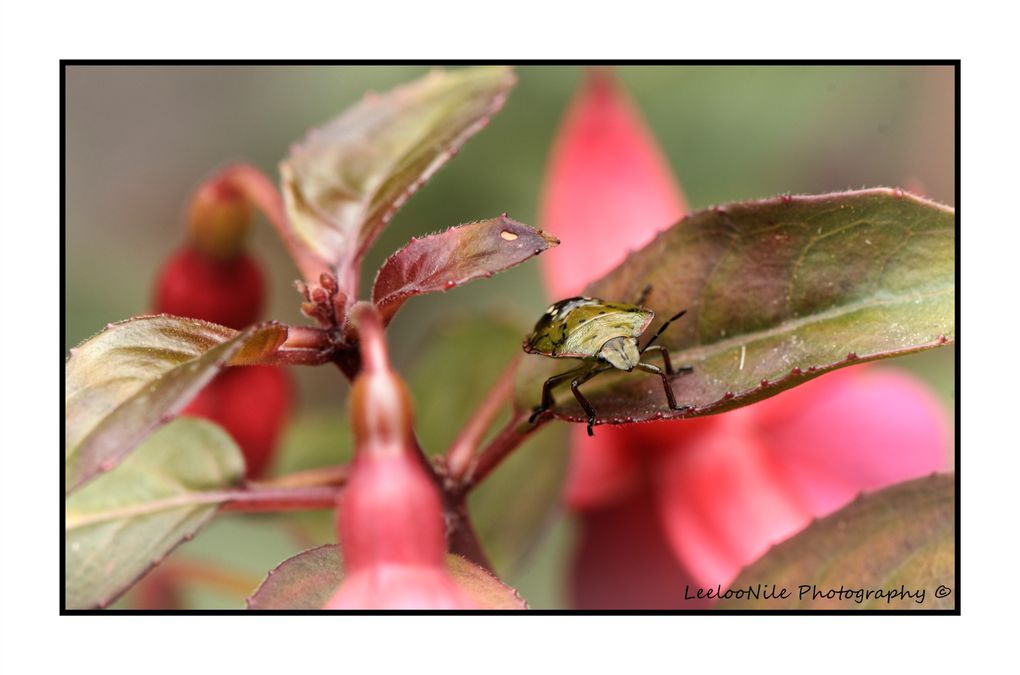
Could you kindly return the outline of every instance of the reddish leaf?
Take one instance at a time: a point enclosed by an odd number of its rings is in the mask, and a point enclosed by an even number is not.
[[[343,580],[345,573],[343,558],[338,545],[325,545],[301,553],[285,561],[269,573],[265,581],[247,601],[248,608],[258,610],[295,609],[320,609],[329,601]],[[447,569],[454,581],[479,606],[485,609],[526,609],[527,605],[516,593],[493,576],[470,562],[456,555],[448,554],[446,558]]]
[[[417,295],[447,290],[481,277],[486,277],[514,266],[558,244],[558,240],[550,235],[503,216],[496,218],[470,223],[451,228],[443,232],[415,239],[388,258],[378,272],[372,294],[372,298],[387,323],[407,298]]]

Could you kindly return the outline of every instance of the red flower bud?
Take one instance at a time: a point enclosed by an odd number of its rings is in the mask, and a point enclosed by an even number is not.
[[[435,609],[476,607],[474,603],[454,582],[444,564],[446,549],[443,510],[437,485],[430,475],[413,433],[410,398],[403,380],[390,368],[380,318],[375,308],[365,302],[352,308],[352,318],[358,327],[363,367],[352,387],[350,409],[356,452],[352,473],[337,509],[338,536],[343,549],[348,576],[325,608],[428,608]]]
[[[265,302],[265,283],[260,265],[241,248],[250,217],[248,200],[228,178],[218,177],[209,180],[200,187],[193,198],[188,213],[188,231],[190,242],[171,256],[159,274],[154,291],[154,309],[158,312],[208,321],[240,330],[260,320]],[[273,453],[290,412],[292,389],[289,374],[275,367],[259,366],[229,369],[217,376],[182,413],[206,418],[223,426],[240,446],[245,457],[248,478],[260,478],[270,465]]]
[[[292,394],[291,379],[286,371],[273,366],[248,366],[228,368],[211,381],[182,413],[205,418],[221,425],[240,446],[245,457],[247,478],[252,479],[262,477],[270,466],[273,454],[290,413]]]
[[[281,432],[289,415],[292,390],[289,375],[279,368],[267,366],[229,368],[216,377],[182,413],[209,419],[223,426],[240,446],[246,460],[248,478],[260,478],[268,467]],[[257,264],[245,252],[228,261],[212,259],[188,246],[174,254],[162,271],[157,282],[155,308],[157,312],[209,321],[237,329],[241,329],[256,322],[262,313],[264,290],[262,274]]]
[[[251,221],[251,210],[247,197],[231,181],[228,177],[216,177],[207,181],[196,191],[188,210],[188,235],[194,247],[210,257],[226,260],[232,259],[240,253]]]
[[[205,320],[237,329],[241,329],[257,321],[262,312],[265,294],[263,275],[258,264],[244,252],[229,260],[216,260],[189,246],[178,251],[169,260],[160,273],[156,286],[154,304],[157,312]]]

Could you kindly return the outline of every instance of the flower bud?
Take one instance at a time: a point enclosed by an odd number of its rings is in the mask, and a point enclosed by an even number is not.
[[[228,368],[213,379],[184,410],[182,414],[206,418],[222,426],[240,446],[245,459],[247,479],[262,478],[270,468],[282,434],[290,415],[294,393],[290,376],[284,369],[274,366],[259,365]]]
[[[266,290],[262,265],[241,247],[250,217],[248,200],[226,171],[204,182],[193,197],[188,212],[188,242],[170,255],[157,276],[152,306],[156,312],[203,320],[240,330],[254,324],[261,318],[266,299]],[[290,414],[293,388],[288,372],[273,366],[233,367],[220,374],[201,391],[183,413],[212,420],[226,429],[243,450],[249,480],[262,477],[271,464],[281,434]]]
[[[381,320],[373,305],[361,303],[352,309],[352,318],[358,327],[363,367],[352,387],[350,409],[356,452],[351,476],[338,506],[337,527],[348,576],[326,607],[331,608],[468,608],[476,606],[454,582],[444,564],[446,549],[444,516],[438,486],[426,469],[426,461],[414,439],[410,398],[405,384],[389,365]]]
[[[610,69],[589,69],[557,133],[547,169],[539,220],[544,229],[560,238],[562,244],[542,255],[540,263],[553,298],[567,297],[578,292],[589,282],[600,277],[619,264],[630,251],[646,244],[657,232],[674,224],[687,211],[684,198],[662,153],[637,110]]]
[[[222,174],[205,182],[196,192],[188,209],[187,224],[189,238],[196,249],[215,259],[228,260],[236,256],[242,249],[251,219],[251,210],[247,197],[230,179]]]
[[[262,313],[265,302],[265,282],[260,265],[250,256],[243,252],[228,260],[217,260],[190,246],[186,246],[171,255],[158,276],[155,289],[154,308],[157,312],[204,320],[240,330],[256,322]]]

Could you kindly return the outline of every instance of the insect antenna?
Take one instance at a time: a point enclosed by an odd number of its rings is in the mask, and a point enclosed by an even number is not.
[[[641,350],[642,353],[649,348],[656,340],[668,327],[671,323],[686,314],[687,309],[684,309],[666,321],[658,330],[655,334]]]
[[[635,304],[638,306],[644,306],[645,303],[651,292],[652,288],[652,284],[647,284],[642,290]]]

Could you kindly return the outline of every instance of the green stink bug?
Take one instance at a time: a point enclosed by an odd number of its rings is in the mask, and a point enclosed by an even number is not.
[[[637,304],[613,303],[598,299],[580,296],[559,301],[550,306],[536,324],[532,332],[523,343],[524,352],[556,358],[573,358],[585,361],[583,365],[551,377],[544,382],[541,402],[534,410],[528,421],[533,423],[537,417],[553,406],[552,389],[570,379],[571,390],[588,417],[587,433],[592,436],[597,414],[595,409],[579,390],[579,386],[599,374],[613,368],[629,372],[636,369],[661,376],[669,407],[674,410],[685,410],[691,407],[677,404],[671,385],[671,378],[676,374],[684,374],[693,371],[689,366],[673,369],[668,351],[662,346],[653,344],[671,323],[685,314],[686,309],[667,320],[644,346],[639,348],[638,339],[654,318],[654,312],[641,306],[650,291],[650,287],[644,290]],[[663,357],[664,369],[641,361],[641,355],[648,351],[658,351]]]

